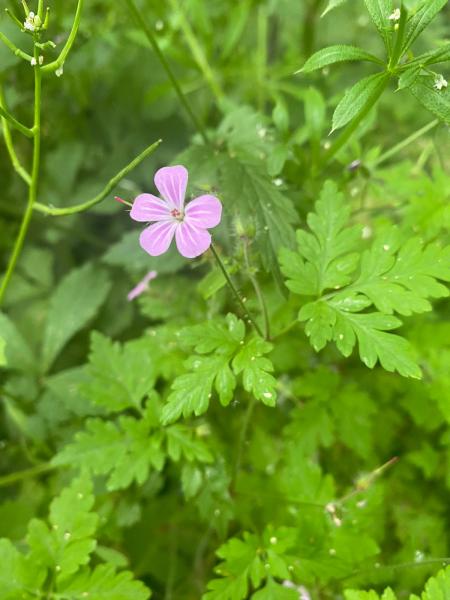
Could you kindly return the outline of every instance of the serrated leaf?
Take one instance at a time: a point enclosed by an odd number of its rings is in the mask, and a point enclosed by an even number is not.
[[[263,356],[272,350],[272,345],[266,342],[259,337],[255,337],[241,349],[232,361],[233,369],[236,375],[242,372],[244,389],[268,406],[276,406],[276,390],[277,380],[270,374],[274,369],[270,360]]]
[[[386,49],[389,53],[391,48],[392,28],[389,18],[393,11],[393,4],[392,0],[365,0],[366,7],[385,45]]]
[[[91,341],[90,361],[86,371],[87,379],[80,386],[80,391],[94,404],[102,407],[111,413],[121,411],[131,407],[140,409],[143,399],[152,391],[156,377],[156,370],[153,352],[151,348],[144,339],[129,342],[122,346],[97,332],[92,332]]]
[[[134,481],[141,485],[147,480],[150,469],[162,470],[164,462],[164,454],[161,448],[161,437],[159,433],[152,433],[149,423],[144,419],[139,420],[132,417],[124,416],[118,419],[116,423],[99,419],[88,419],[85,430],[77,433],[74,438],[53,460],[54,465],[70,465],[85,469],[95,475],[108,475],[107,488],[113,490],[126,488]]]
[[[297,73],[301,72],[305,73],[309,73],[314,71],[336,63],[348,61],[356,61],[361,60],[383,64],[378,58],[362,49],[353,46],[343,45],[335,45],[320,50],[311,56]]]
[[[411,92],[420,103],[428,110],[446,123],[450,123],[450,88],[445,88],[441,90],[436,89],[431,81],[427,78],[422,81],[422,78],[409,88]]]
[[[30,560],[20,552],[17,549],[9,539],[0,539],[0,596],[1,600],[17,600],[18,598],[28,600],[36,597],[45,580],[46,574],[46,570],[39,565]]]
[[[251,596],[251,600],[299,600],[300,596],[299,595],[299,591],[295,585],[293,584],[291,589],[285,586],[277,583],[274,580],[270,579],[264,588],[256,592]]]
[[[424,593],[422,593],[421,600],[450,600],[450,567],[447,566],[446,568],[439,571],[436,576],[430,578],[425,585]]]
[[[27,372],[33,372],[37,370],[36,360],[31,349],[11,319],[4,314],[0,312],[0,338],[3,344],[4,364],[0,366],[6,366],[10,369]]]
[[[406,52],[422,32],[431,22],[443,7],[447,4],[448,0],[425,0],[422,4],[408,21],[407,23],[405,35],[402,48],[402,55]]]
[[[112,565],[99,565],[92,571],[86,570],[78,574],[72,579],[59,586],[57,591],[65,598],[69,598],[72,600],[78,600],[87,597],[91,600],[147,600],[151,595],[150,591],[142,582],[134,580],[131,572],[125,571],[117,573]]]
[[[43,371],[47,371],[65,344],[95,316],[110,290],[111,284],[104,271],[98,270],[90,264],[71,272],[60,282],[50,301],[43,341],[41,366]]]
[[[221,170],[221,188],[225,200],[231,209],[238,208],[241,218],[255,225],[255,236],[256,246],[261,256],[265,269],[273,274],[277,280],[281,282],[278,263],[276,257],[281,246],[292,247],[295,239],[293,225],[297,220],[297,214],[290,199],[283,195],[264,172],[260,164],[254,161],[227,157],[222,161]]]
[[[196,436],[195,432],[184,425],[176,424],[166,428],[165,432],[167,443],[167,451],[168,455],[173,461],[178,462],[183,456],[188,462],[198,461],[204,463],[209,463],[213,461],[213,457],[205,442]]]
[[[390,78],[389,74],[382,72],[367,77],[361,80],[348,90],[336,108],[333,115],[332,128],[332,132],[343,127],[369,107],[373,105],[375,101],[380,95]]]

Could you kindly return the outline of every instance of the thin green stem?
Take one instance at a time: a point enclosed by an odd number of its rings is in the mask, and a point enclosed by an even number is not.
[[[40,66],[34,66],[34,104],[33,145],[33,156],[31,178],[27,205],[8,265],[0,289],[0,306],[22,250],[32,216],[34,205],[36,201],[39,175],[40,159],[41,123],[41,90],[42,76]],[[35,46],[34,54],[37,61],[39,50]]]
[[[141,28],[164,69],[180,101],[198,132],[202,137],[205,143],[209,145],[210,143],[203,126],[195,114],[190,105],[177,80],[168,62],[159,47],[152,30],[145,21],[136,6],[133,0],[124,0],[128,7],[137,25]]]
[[[83,212],[103,201],[119,182],[148,156],[153,153],[160,144],[162,140],[158,140],[158,141],[149,146],[132,161],[127,165],[108,182],[105,187],[99,194],[89,201],[69,207],[63,208],[58,208],[52,207],[36,202],[33,209],[50,216],[65,216]]]
[[[14,127],[24,135],[27,137],[32,138],[33,136],[33,130],[27,127],[21,123],[16,119],[4,108],[0,105],[0,117],[6,120]]]
[[[245,239],[243,245],[244,257],[247,269],[248,275],[256,294],[260,307],[261,312],[263,316],[264,328],[264,338],[269,341],[270,337],[270,321],[267,306],[261,289],[258,281],[253,271],[250,261],[248,245],[248,241],[249,240]]]
[[[249,312],[240,294],[234,284],[223,262],[214,245],[211,244],[210,248],[218,265],[224,276],[237,301],[243,310],[244,316],[253,327],[260,336],[264,337],[262,330],[249,313]]]
[[[347,144],[353,134],[360,124],[373,108],[385,90],[391,78],[386,73],[386,78],[381,82],[376,92],[365,106],[363,110],[350,122],[325,153],[323,162],[324,166],[329,163],[339,150]]]
[[[30,63],[31,62],[33,57],[30,55],[26,53],[19,48],[12,42],[2,33],[0,31],[0,41],[1,41],[11,50],[13,54],[21,58]]]
[[[194,59],[218,102],[222,101],[224,97],[224,93],[220,85],[217,80],[213,70],[209,64],[207,57],[194,32],[185,14],[183,9],[178,0],[169,0],[170,3],[174,12],[179,17],[180,26],[190,50]]]
[[[242,425],[239,436],[237,453],[234,467],[233,472],[233,476],[232,481],[230,485],[230,489],[234,492],[239,474],[242,462],[243,451],[246,438],[250,421],[254,408],[256,404],[256,400],[253,396],[249,401]]]
[[[1,117],[2,130],[5,143],[13,167],[20,177],[29,185],[31,184],[31,176],[22,165],[18,157],[14,147],[10,129],[9,126],[9,122],[5,119]],[[0,84],[0,106],[5,107],[3,89]]]
[[[265,5],[261,4],[258,9],[257,18],[257,38],[256,61],[256,66],[258,86],[258,108],[260,112],[264,112],[266,82],[267,78],[267,49],[268,27],[268,22],[267,9]]]
[[[72,27],[67,40],[60,54],[56,60],[40,68],[43,73],[53,72],[62,67],[72,47],[77,35],[80,23],[82,10],[84,4],[84,0],[78,0],[76,11]]]
[[[0,477],[0,487],[12,485],[20,481],[33,478],[43,473],[45,473],[55,469],[56,467],[49,463],[43,463],[30,468],[7,475]]]
[[[439,119],[435,119],[403,140],[381,155],[377,158],[373,164],[374,167],[379,165],[401,151],[406,147],[417,140],[419,138],[427,133],[434,128],[440,123]]]
[[[396,40],[394,48],[388,64],[388,69],[393,70],[397,65],[403,53],[403,44],[405,36],[407,17],[408,16],[407,11],[405,7],[402,2],[401,8],[400,19],[398,26]]]

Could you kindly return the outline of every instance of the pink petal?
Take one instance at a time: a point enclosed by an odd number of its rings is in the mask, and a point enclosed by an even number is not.
[[[167,251],[173,238],[177,224],[173,219],[172,221],[164,221],[158,222],[146,228],[140,235],[140,245],[146,252],[152,256],[158,256]]]
[[[175,235],[177,247],[181,255],[187,258],[194,258],[204,253],[211,246],[211,235],[204,229],[200,229],[186,222],[182,222],[177,226]]]
[[[216,226],[220,223],[222,211],[222,204],[217,198],[211,195],[203,195],[191,201],[185,208],[185,218],[186,222],[203,229],[212,228]]]
[[[137,221],[144,222],[159,221],[166,220],[171,218],[169,205],[163,200],[151,194],[145,193],[144,194],[138,195],[134,201],[130,213],[131,218]]]
[[[166,200],[176,208],[180,210],[183,208],[185,195],[188,179],[188,171],[184,166],[178,165],[179,166],[163,167],[157,171],[154,178],[155,185],[165,200]]]

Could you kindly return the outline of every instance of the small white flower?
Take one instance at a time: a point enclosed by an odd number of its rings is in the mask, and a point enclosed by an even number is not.
[[[55,70],[55,74],[57,77],[61,77],[63,74],[64,70],[64,66],[62,64],[62,66]]]
[[[42,55],[40,55],[38,61],[39,61],[39,65],[42,65],[44,62],[44,56]]]
[[[401,10],[398,8],[397,7],[389,17],[389,20],[394,21],[399,21],[401,17]]]
[[[33,67],[37,65],[37,62],[36,58],[33,57],[30,62],[31,66],[33,66]]]
[[[434,87],[436,90],[440,91],[448,87],[448,83],[446,79],[441,75],[438,75],[435,80]]]

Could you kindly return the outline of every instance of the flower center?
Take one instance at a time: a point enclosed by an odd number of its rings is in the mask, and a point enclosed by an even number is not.
[[[181,221],[182,219],[183,221],[183,213],[177,209],[175,208],[170,211],[171,216],[176,219]]]

